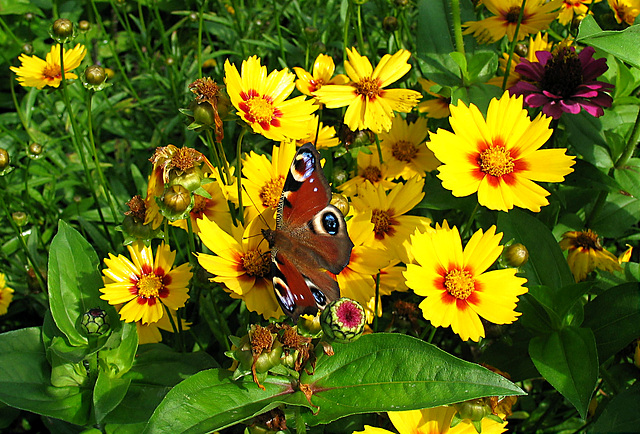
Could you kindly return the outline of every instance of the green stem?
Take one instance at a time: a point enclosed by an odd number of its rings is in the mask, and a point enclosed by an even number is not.
[[[166,315],[168,315],[171,326],[173,331],[177,338],[179,350],[184,353],[184,343],[182,338],[181,329],[181,321],[176,310],[176,315],[177,321],[179,325],[176,325],[176,320],[174,320],[173,316],[169,307],[163,304],[163,306]]]
[[[203,23],[203,19],[204,11],[206,8],[208,0],[204,0],[201,7],[198,12],[198,18],[199,16],[198,25],[197,46],[197,50],[196,57],[197,55],[198,73],[198,78],[203,78],[202,67],[202,45]]]
[[[276,12],[275,23],[278,39],[280,51],[280,56],[282,61],[286,63],[286,54],[281,29],[280,20],[281,16],[281,12],[287,8],[288,2],[284,5],[279,5],[277,0],[273,0],[273,7]]]
[[[502,87],[502,91],[506,90],[507,81],[510,74],[510,70],[512,59],[516,44],[517,44],[519,31],[523,16],[526,3],[527,0],[522,0],[521,7],[519,13],[515,31],[513,39],[510,44],[507,62],[505,66],[505,70]]]
[[[376,283],[375,290],[375,294],[374,315],[373,328],[374,332],[378,332],[378,313],[380,298],[380,272],[378,272],[376,276],[375,283]]]
[[[365,52],[365,48],[363,36],[363,29],[361,13],[361,5],[357,3],[356,10],[356,35],[360,52],[363,53]]]
[[[462,239],[466,238],[466,234],[470,231],[471,227],[476,215],[479,208],[479,203],[476,203],[476,204],[473,210],[464,226],[461,228],[460,232]]]
[[[349,46],[348,39],[349,30],[351,18],[351,14],[352,8],[351,2],[349,2],[345,18],[343,30],[343,57],[346,61],[347,57],[347,53],[346,50]]]
[[[236,175],[238,195],[238,209],[240,210],[238,214],[238,219],[244,227],[244,220],[242,196],[242,181],[241,183],[242,175],[242,158],[241,160],[242,144],[243,138],[246,133],[247,129],[243,128],[239,135],[237,140],[236,155]]]
[[[461,13],[460,4],[459,0],[451,0],[451,4],[453,24],[454,38],[456,49],[456,51],[462,54],[465,54],[465,51],[463,38],[461,24]]]
[[[80,135],[75,116],[72,109],[69,98],[65,76],[64,63],[64,48],[63,44],[60,44],[60,57],[61,79],[62,91],[64,103],[70,120],[72,130],[72,141],[81,160],[84,170],[87,183],[98,212],[106,236],[110,243],[111,247],[115,249],[115,246],[101,208],[95,188],[87,162],[86,157],[82,148],[83,139]]]
[[[19,46],[23,44],[23,42],[19,40],[7,25],[4,21],[0,15],[0,24],[4,30],[16,43]]]
[[[90,150],[91,150],[99,180],[105,193],[106,198],[110,208],[114,222],[118,222],[118,216],[111,192],[106,182],[100,163],[97,153],[93,132],[92,115],[92,103],[94,92],[93,90],[89,90],[88,94],[87,111],[87,127],[89,138]]]

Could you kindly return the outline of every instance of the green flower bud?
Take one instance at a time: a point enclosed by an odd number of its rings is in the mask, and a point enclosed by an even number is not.
[[[395,31],[399,28],[399,24],[397,18],[396,18],[392,16],[386,16],[383,21],[383,28],[386,32],[391,33]]]
[[[487,401],[483,398],[480,398],[453,404],[453,406],[457,411],[460,419],[467,419],[473,422],[482,420],[485,417],[492,414],[491,407]]]
[[[87,20],[82,20],[78,22],[78,27],[81,32],[86,32],[90,29],[91,25]]]
[[[31,143],[28,148],[28,156],[32,159],[38,159],[42,157],[43,149],[42,145],[41,145],[37,143]]]
[[[112,85],[106,81],[108,76],[106,69],[101,66],[97,65],[91,65],[86,68],[81,75],[81,80],[85,88],[95,91],[100,91]]]
[[[523,244],[519,243],[509,245],[504,252],[504,258],[507,265],[517,268],[521,267],[526,264],[529,258],[529,254],[527,248]]]
[[[189,17],[190,21],[195,22],[197,22],[199,20],[199,16],[198,13],[194,12],[191,12],[189,15]]]
[[[17,226],[20,227],[24,226],[27,222],[28,220],[28,216],[23,211],[12,212],[12,219]]]
[[[273,344],[271,351],[260,354],[257,359],[255,365],[257,373],[263,373],[268,371],[281,363],[280,357],[281,358],[283,351],[282,344],[276,340]]]
[[[176,60],[172,57],[167,57],[165,60],[165,64],[166,66],[170,66],[174,65],[175,61]]]
[[[316,40],[318,35],[318,29],[315,27],[311,26],[307,26],[306,28],[305,26],[304,32],[306,36],[309,40]]]
[[[7,150],[3,148],[0,148],[0,172],[2,172],[7,168],[9,167],[10,163],[10,158],[9,154]]]
[[[28,55],[30,55],[34,53],[33,45],[29,43],[26,43],[22,45],[22,52]]]
[[[193,206],[193,198],[189,191],[181,185],[170,185],[162,197],[161,211],[162,210],[164,215],[171,220],[180,218],[184,214]]]
[[[29,12],[27,12],[26,14],[25,12],[24,18],[28,21],[32,21],[35,16],[33,13]]]
[[[358,302],[344,297],[330,303],[324,310],[321,315],[321,322],[326,339],[345,343],[355,341],[362,335],[366,321],[365,311]]]
[[[193,108],[193,113],[194,121],[202,125],[210,126],[215,124],[216,116],[215,111],[210,103],[204,102],[205,103],[196,104]]]
[[[62,44],[72,41],[75,37],[76,29],[75,25],[68,19],[64,18],[60,18],[55,21],[51,27],[49,32],[51,37],[59,43]]]
[[[82,323],[86,330],[88,334],[96,334],[101,335],[108,331],[110,327],[108,322],[108,318],[106,312],[99,308],[92,308],[83,314]]]

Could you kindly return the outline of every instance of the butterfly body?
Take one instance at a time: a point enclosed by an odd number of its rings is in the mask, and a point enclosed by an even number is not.
[[[308,143],[297,150],[284,185],[277,212],[276,229],[263,229],[263,234],[271,249],[273,281],[276,297],[284,312],[295,320],[303,313],[315,314],[318,309],[323,309],[330,302],[340,297],[340,289],[334,277],[348,265],[353,244],[347,233],[343,215],[337,208],[330,204],[331,191],[320,164],[320,157],[313,144]]]

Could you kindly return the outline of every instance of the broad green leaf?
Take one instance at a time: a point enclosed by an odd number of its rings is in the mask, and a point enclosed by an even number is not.
[[[133,323],[125,323],[121,330],[112,334],[104,349],[99,352],[99,361],[103,363],[103,368],[110,377],[119,378],[127,372],[132,367],[138,346],[138,337],[136,325]]]
[[[617,192],[621,191],[623,189],[621,185],[612,178],[592,164],[582,159],[577,159],[576,163],[573,167],[574,171],[566,177],[564,184],[581,188],[598,191]]]
[[[104,286],[98,270],[98,259],[93,249],[79,233],[61,219],[58,226],[58,232],[51,243],[48,272],[48,280],[50,307],[53,318],[57,326],[64,334],[72,346],[86,346],[88,342],[86,332],[82,329],[81,320],[84,313],[92,308],[101,307],[110,313],[109,318],[111,325],[119,321],[113,309],[107,310],[107,303],[99,298],[100,293],[99,289]]]
[[[23,15],[27,13],[31,13],[35,14],[39,16],[44,16],[44,15],[41,9],[37,7],[34,3],[28,0],[0,0],[0,15],[8,15],[12,14],[19,15]]]
[[[599,433],[612,433],[637,432],[640,425],[640,382],[636,382],[634,385],[616,395],[611,399],[588,432]]]
[[[558,331],[554,331],[550,334],[533,338],[529,345],[529,353],[533,362],[540,373],[551,385],[574,405],[582,418],[586,418],[589,403],[598,378],[598,359],[595,339],[593,332],[589,329],[574,327],[566,327]]]
[[[640,37],[640,25],[634,25],[620,31],[603,31],[598,25],[593,16],[588,15],[581,22],[578,35],[576,41],[602,50],[640,69],[640,53],[637,48]]]
[[[577,150],[584,160],[599,168],[607,170],[614,165],[610,155],[609,146],[603,133],[602,121],[598,118],[596,118],[583,111],[581,113],[563,118],[563,123],[567,131],[569,143]]]
[[[483,51],[477,50],[472,54],[468,54],[468,77],[471,83],[483,83],[485,82],[494,76],[498,68],[498,55],[493,51]]]
[[[105,370],[100,370],[93,391],[93,402],[96,419],[98,423],[102,423],[103,419],[112,411],[117,407],[124,398],[129,388],[131,382],[131,378],[125,378],[111,377]]]
[[[84,425],[89,421],[91,396],[91,390],[78,387],[53,387],[50,382],[51,371],[45,355],[40,328],[32,327],[0,334],[0,400],[9,406],[80,425]]]
[[[623,237],[638,221],[638,216],[640,216],[640,199],[623,194],[614,193],[610,193],[605,203],[597,214],[590,227],[602,237],[613,238]]]
[[[503,241],[513,239],[517,242],[522,243],[529,251],[529,260],[522,268],[528,281],[527,286],[536,285],[544,285],[552,289],[559,288],[575,283],[566,261],[558,243],[549,229],[536,218],[519,209],[513,209],[506,213],[498,213],[498,230],[504,233]]]
[[[302,373],[300,383],[307,385],[312,394],[311,401],[314,409],[319,405],[319,412],[314,417],[308,411],[307,423],[312,425],[329,422],[348,415],[380,411],[417,409],[442,405],[485,396],[523,394],[521,390],[508,380],[478,365],[458,359],[428,343],[405,335],[377,333],[364,336],[352,344],[333,344],[335,356],[319,355],[313,375]],[[229,371],[209,370],[197,374],[180,383],[170,391],[151,417],[146,432],[201,432],[218,430],[250,418],[282,403],[311,407],[303,393],[293,388],[290,382],[282,377],[269,377],[263,384],[267,390],[260,390],[250,377],[234,382]]]
[[[625,166],[614,171],[614,179],[620,184],[622,189],[632,195],[636,198],[640,198],[640,159],[636,158],[631,158]]]
[[[321,355],[318,359],[316,369],[313,375],[302,374],[300,383],[309,384],[313,392],[312,403],[320,408],[318,414],[307,419],[310,424],[325,424],[351,414],[419,409],[438,406],[486,396],[524,394],[519,388],[502,376],[495,374],[476,364],[461,360],[424,341],[405,335],[380,333],[362,336],[358,341],[348,344],[333,344],[335,356]]]
[[[603,362],[626,346],[640,335],[640,282],[629,282],[609,289],[585,305],[585,318],[582,327],[589,327],[593,332],[595,336],[599,358]]]

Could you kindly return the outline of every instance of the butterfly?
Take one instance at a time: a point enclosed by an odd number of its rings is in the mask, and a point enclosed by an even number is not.
[[[300,314],[314,314],[332,301],[340,298],[340,289],[335,278],[348,264],[353,246],[347,232],[344,217],[338,208],[330,204],[331,190],[320,164],[320,156],[313,143],[307,143],[298,149],[290,167],[277,208],[276,228],[261,230],[271,249],[271,270],[276,297],[284,312],[296,322]]]

